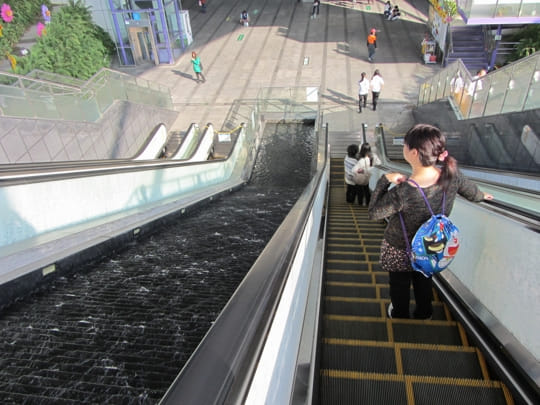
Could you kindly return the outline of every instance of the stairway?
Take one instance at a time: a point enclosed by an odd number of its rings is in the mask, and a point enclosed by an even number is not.
[[[165,147],[164,146],[165,152],[165,156],[163,157],[169,158],[175,154],[178,150],[180,146],[183,139],[183,135],[182,131],[170,131]]]
[[[393,404],[481,404],[490,405],[514,403],[508,390],[501,382],[492,380],[482,354],[477,348],[470,346],[464,328],[453,319],[446,305],[435,296],[433,321],[393,319],[386,317],[389,296],[386,273],[381,270],[379,263],[379,249],[385,225],[368,219],[366,207],[346,203],[343,176],[343,159],[331,160],[331,179],[327,236],[327,250],[323,302],[319,396],[319,405],[336,404]]]
[[[485,47],[483,30],[482,26],[451,26],[451,32],[453,49],[450,49],[446,58],[446,66],[457,60],[461,59],[472,75],[475,76],[478,70],[487,68],[488,64],[488,56]]]

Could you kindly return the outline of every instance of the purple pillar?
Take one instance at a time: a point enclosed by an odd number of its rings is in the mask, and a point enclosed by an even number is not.
[[[173,63],[173,57],[169,36],[169,29],[165,15],[163,0],[159,0],[158,3],[159,14],[163,31],[164,38],[165,44],[169,57],[169,63]]]
[[[498,25],[497,32],[497,38],[495,42],[495,46],[493,51],[491,55],[491,59],[488,67],[488,71],[492,70],[494,68],[496,60],[498,47],[500,42],[500,37],[502,33],[502,25]]]
[[[121,32],[120,27],[117,20],[117,14],[114,10],[113,0],[109,0],[109,4],[115,29],[117,37],[119,43],[122,56],[123,64],[126,65],[128,64],[127,57],[125,52],[124,45]]]

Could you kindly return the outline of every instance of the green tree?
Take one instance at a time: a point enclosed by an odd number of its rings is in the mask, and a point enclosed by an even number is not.
[[[531,24],[519,32],[513,35],[510,40],[515,42],[519,42],[514,51],[508,58],[508,62],[512,62],[529,55],[537,51],[540,51],[540,24]]]
[[[46,32],[32,48],[30,55],[24,58],[19,58],[18,73],[24,74],[34,69],[39,69],[73,77],[83,79],[88,79],[100,69],[110,65],[110,53],[100,37],[100,32],[92,22],[90,13],[87,8],[82,6],[80,1],[75,2],[71,1],[67,6],[61,8],[59,12],[55,13],[50,23],[46,28]]]
[[[0,5],[4,3],[9,4],[14,14],[14,18],[11,22],[7,23],[0,19],[0,23],[3,27],[2,32],[2,37],[0,37],[0,57],[5,58],[7,53],[11,54],[13,52],[13,48],[22,36],[27,28],[36,22],[41,18],[41,5],[44,4],[50,8],[51,4],[50,0],[1,0]]]

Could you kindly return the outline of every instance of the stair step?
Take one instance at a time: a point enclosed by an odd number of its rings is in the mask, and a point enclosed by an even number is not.
[[[415,345],[397,343],[379,344],[369,341],[334,339],[325,339],[322,349],[322,357],[326,369],[337,370],[344,370],[368,373],[382,373],[440,378],[446,378],[480,380],[484,380],[488,370],[483,370],[478,360],[477,349],[452,346]]]
[[[322,370],[320,381],[320,404],[354,404],[358,403],[375,404],[407,405],[412,403],[423,404],[453,405],[460,399],[465,403],[483,405],[506,405],[505,397],[507,392],[498,382],[471,380],[440,379],[409,377],[403,377],[396,375],[356,373],[352,372],[343,372],[331,370]],[[408,402],[407,398],[414,398],[414,402]]]

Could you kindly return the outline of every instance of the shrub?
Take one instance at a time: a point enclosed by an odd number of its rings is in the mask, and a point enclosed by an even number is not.
[[[516,47],[515,51],[508,57],[508,62],[512,62],[529,55],[537,51],[540,51],[540,24],[530,24],[523,29],[519,32],[513,35],[510,41],[515,41],[520,43]]]
[[[0,23],[3,27],[2,34],[4,34],[0,38],[0,57],[5,58],[7,53],[12,53],[14,45],[15,46],[27,28],[38,21],[41,17],[41,6],[44,4],[51,8],[51,4],[50,0],[0,0],[0,5],[4,3],[10,5],[14,15],[13,21],[6,23],[0,19]]]
[[[110,54],[102,39],[104,33],[92,22],[90,13],[81,1],[71,1],[52,16],[51,23],[46,26],[46,32],[32,48],[30,55],[22,58],[18,58],[17,73],[24,74],[34,69],[38,69],[82,79],[88,79],[100,69],[110,64]]]

